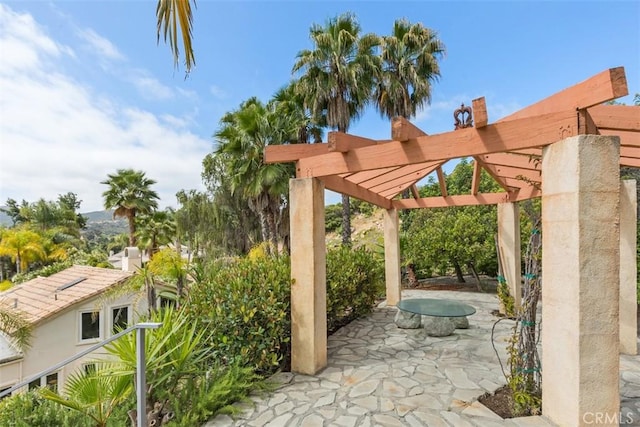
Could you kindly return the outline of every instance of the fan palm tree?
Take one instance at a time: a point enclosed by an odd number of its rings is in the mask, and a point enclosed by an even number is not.
[[[392,35],[382,37],[381,51],[382,63],[382,72],[375,88],[374,95],[376,107],[381,115],[390,119],[398,116],[408,118],[415,116],[417,110],[431,101],[431,86],[440,76],[440,68],[437,60],[445,54],[446,49],[433,30],[425,27],[420,23],[412,24],[405,19],[397,19],[394,24]]]
[[[174,67],[178,66],[180,54],[178,36],[179,31],[182,42],[186,73],[188,74],[195,65],[195,57],[192,45],[192,40],[193,18],[191,4],[191,0],[158,0],[156,11],[157,21],[157,39],[159,43],[161,35],[165,42],[169,43],[173,55],[174,63]],[[195,6],[195,0],[193,2]]]
[[[273,251],[277,249],[277,222],[275,212],[278,212],[288,188],[288,179],[293,173],[291,165],[275,164],[264,164],[263,153],[266,146],[290,141],[292,137],[299,129],[298,124],[287,120],[287,116],[277,114],[272,104],[266,106],[256,98],[251,98],[241,104],[238,110],[228,113],[221,119],[221,128],[214,134],[219,144],[215,155],[222,156],[227,172],[231,178],[231,191],[240,191],[246,198],[250,208],[256,212],[260,219],[263,241],[271,243]]]
[[[154,254],[156,253],[161,245],[165,245],[172,242],[176,235],[176,224],[171,211],[157,211],[142,215],[138,218],[139,222],[138,229],[136,233],[142,247],[147,249],[150,259],[152,259]]]
[[[298,53],[292,72],[301,73],[298,88],[304,99],[305,105],[310,109],[315,119],[325,114],[327,126],[342,132],[347,132],[352,121],[360,116],[372,95],[373,85],[380,73],[381,59],[375,52],[380,43],[380,38],[374,34],[361,34],[361,28],[353,14],[346,13],[329,20],[324,27],[314,23],[310,30],[310,36],[314,46],[312,50],[303,50]],[[342,199],[343,215],[342,243],[350,246],[351,239],[350,212],[349,197],[343,194]]]
[[[129,230],[129,246],[136,246],[136,214],[147,214],[157,209],[157,201],[159,198],[155,191],[151,190],[151,185],[155,184],[155,181],[146,177],[144,172],[131,169],[120,169],[114,174],[109,174],[107,180],[100,182],[110,187],[102,194],[104,201],[104,205],[106,209],[114,209],[113,217],[123,217],[128,220]]]

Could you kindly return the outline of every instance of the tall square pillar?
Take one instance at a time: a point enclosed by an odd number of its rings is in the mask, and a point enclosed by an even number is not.
[[[508,286],[510,295],[514,298],[514,307],[517,311],[521,306],[521,247],[520,230],[519,207],[517,203],[499,203],[497,207],[498,231],[498,242],[499,250],[504,277]]]
[[[384,211],[384,236],[385,258],[386,297],[388,306],[395,306],[401,300],[401,280],[400,257],[399,228],[399,219],[397,209],[388,209]]]
[[[327,325],[326,302],[326,260],[324,198],[324,184],[316,178],[290,179],[290,225],[291,247],[291,276],[293,281],[291,289],[291,371],[309,375],[313,375],[327,365]]]
[[[619,231],[620,218],[619,213],[620,188],[619,175],[619,137],[582,135],[562,140],[543,149],[542,230],[543,245],[542,256],[542,410],[543,414],[556,424],[569,427],[587,425],[595,413],[601,414],[606,423],[598,425],[615,425],[616,415],[620,410],[619,387],[619,273],[620,252]]]
[[[620,353],[634,355],[638,354],[637,335],[637,263],[636,259],[637,253],[637,196],[635,180],[622,180],[620,191],[620,318]]]

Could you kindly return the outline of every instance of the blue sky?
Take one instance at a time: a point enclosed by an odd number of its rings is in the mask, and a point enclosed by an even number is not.
[[[199,1],[194,14],[196,67],[186,80],[183,69],[174,69],[168,46],[156,44],[155,1],[84,1],[0,1],[0,205],[8,198],[32,201],[42,197],[50,201],[69,191],[79,194],[83,212],[102,209],[102,180],[119,168],[136,168],[155,180],[162,207],[175,206],[175,193],[181,189],[201,189],[202,158],[214,148],[212,136],[222,115],[253,95],[267,102],[274,92],[289,81],[296,53],[310,47],[309,26],[348,11],[354,12],[364,32],[389,34],[395,19],[404,17],[436,30],[448,51],[441,63],[442,78],[433,88],[433,104],[419,113],[413,121],[430,135],[453,129],[453,109],[479,96],[486,96],[490,122],[611,67],[625,66],[630,94],[640,93],[640,1],[604,1],[532,2],[510,1],[414,1],[410,2],[362,1]],[[377,139],[388,139],[391,125],[369,109],[349,133]],[[632,95],[620,100],[631,104]]]

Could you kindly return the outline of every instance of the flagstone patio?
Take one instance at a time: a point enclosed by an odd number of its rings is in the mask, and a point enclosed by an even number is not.
[[[254,404],[239,404],[243,412],[234,419],[227,415],[218,415],[203,427],[226,426],[298,426],[303,427],[326,426],[452,426],[456,427],[477,426],[485,427],[498,426],[554,426],[543,417],[531,417],[503,420],[475,400],[485,392],[492,392],[506,382],[491,341],[491,331],[497,318],[490,313],[498,307],[497,295],[452,291],[405,290],[402,294],[403,299],[424,297],[453,299],[474,306],[478,312],[469,318],[470,329],[457,329],[453,335],[439,338],[427,336],[423,329],[399,329],[394,322],[396,307],[377,307],[371,315],[347,325],[328,338],[328,367],[315,376],[281,373],[273,377],[281,384],[276,391],[266,396],[252,398]],[[620,363],[621,416],[626,425],[640,425],[640,356],[623,356]],[[495,326],[494,342],[503,363],[506,359],[506,345],[514,321],[504,320]]]

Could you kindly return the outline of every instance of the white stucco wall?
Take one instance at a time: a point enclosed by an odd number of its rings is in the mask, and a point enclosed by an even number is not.
[[[24,357],[20,360],[7,363],[0,365],[0,389],[7,387],[27,379],[88,348],[94,344],[112,336],[111,309],[122,306],[129,306],[129,321],[131,326],[137,317],[137,313],[146,313],[147,306],[145,297],[136,298],[130,296],[119,298],[99,309],[99,297],[94,298],[73,306],[61,313],[42,322],[35,327],[30,348],[26,350]],[[85,311],[95,311],[100,310],[100,340],[80,341],[80,312]],[[61,388],[69,374],[105,354],[101,349],[65,366],[58,371],[58,384]],[[137,312],[132,308],[132,302],[138,305]]]

